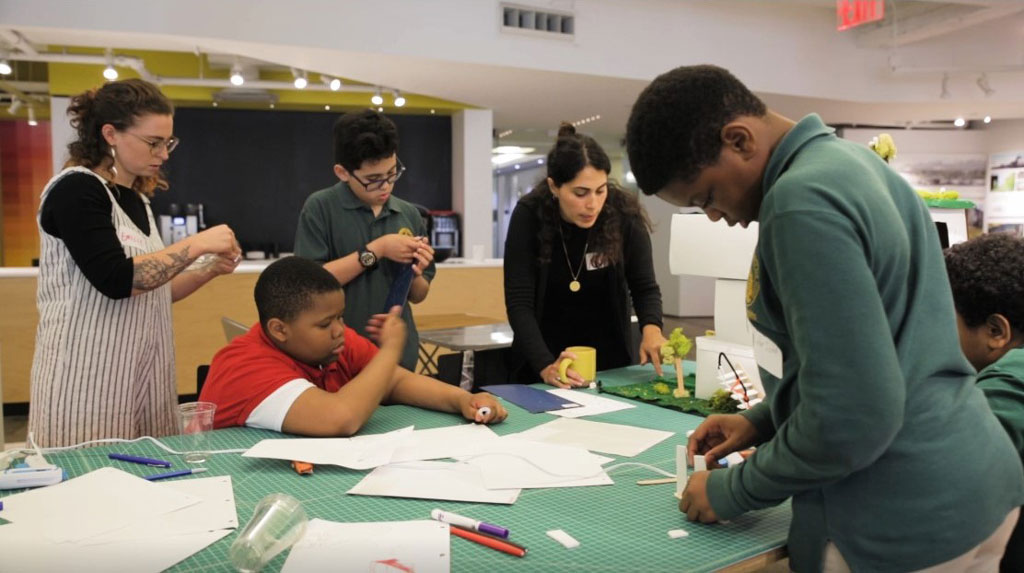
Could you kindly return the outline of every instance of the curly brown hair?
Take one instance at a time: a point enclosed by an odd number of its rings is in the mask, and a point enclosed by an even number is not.
[[[105,124],[111,124],[117,131],[123,131],[135,124],[136,119],[146,114],[173,115],[173,105],[155,85],[144,80],[134,78],[106,83],[98,89],[89,90],[73,97],[67,111],[71,125],[77,131],[77,138],[68,145],[69,158],[64,166],[82,166],[92,169],[109,166],[112,162],[109,145],[100,132]],[[135,190],[152,196],[156,189],[166,190],[169,186],[162,173],[149,177],[137,177],[133,185]]]
[[[945,260],[956,310],[968,327],[975,327],[984,323],[991,314],[1003,314],[1015,332],[1024,332],[1024,238],[1006,233],[990,233],[952,246],[945,251]]]
[[[590,166],[607,174],[611,172],[611,163],[605,151],[592,137],[576,133],[575,127],[564,121],[560,126],[556,143],[547,155],[547,176],[523,199],[535,206],[541,222],[539,260],[541,264],[549,263],[561,220],[558,204],[547,182],[549,177],[557,187],[574,179],[585,166]],[[609,180],[606,201],[589,236],[589,242],[595,255],[595,262],[598,266],[619,264],[623,257],[623,225],[631,222],[642,224],[649,233],[652,229],[650,220],[635,194],[622,188],[614,180]]]

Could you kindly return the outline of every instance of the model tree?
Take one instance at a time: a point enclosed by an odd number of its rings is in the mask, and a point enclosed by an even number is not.
[[[684,385],[684,380],[682,364],[682,359],[688,354],[692,347],[692,340],[684,335],[682,328],[675,328],[671,333],[667,342],[662,345],[661,352],[663,363],[673,365],[676,374],[677,388],[673,391],[673,395],[677,398],[684,398],[690,396]]]

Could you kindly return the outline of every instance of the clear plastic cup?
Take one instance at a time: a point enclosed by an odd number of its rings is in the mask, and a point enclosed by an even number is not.
[[[297,499],[285,494],[272,494],[262,499],[256,506],[253,516],[232,544],[229,550],[230,560],[237,571],[244,573],[258,572],[278,554],[296,543],[304,534],[307,523],[307,516],[301,504]]]
[[[213,429],[216,404],[211,402],[190,402],[179,405],[179,416],[183,435],[185,435],[184,448],[186,452],[184,459],[188,463],[204,463],[209,455],[208,437],[209,433]]]

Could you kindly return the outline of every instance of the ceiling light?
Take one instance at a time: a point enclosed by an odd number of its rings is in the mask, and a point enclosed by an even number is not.
[[[106,66],[102,73],[104,78],[110,81],[113,81],[117,79],[119,75],[117,71],[113,65],[113,57],[112,50],[108,48],[105,53],[106,59]]]
[[[324,108],[327,112],[328,111],[331,109],[330,105],[325,105]]]
[[[38,124],[34,111],[34,107],[30,105],[28,108],[28,126],[37,126]]]
[[[8,112],[13,115],[18,113],[22,105],[22,101],[20,99],[14,98],[11,103],[8,109]]]
[[[0,74],[5,75],[10,75],[13,71],[7,59],[0,59]]]
[[[294,68],[291,69],[294,79],[293,85],[297,89],[305,89],[308,84],[308,80],[306,76],[306,71],[300,72]]]
[[[371,101],[374,105],[381,106],[384,100],[381,94],[381,90],[378,88],[375,92],[373,96],[371,97]]]
[[[270,103],[269,106],[270,109],[274,109],[275,108],[275,104],[274,103]]]
[[[528,154],[534,152],[536,148],[530,147],[513,146],[508,145],[504,146],[498,146],[493,148],[492,151],[495,154]]]
[[[514,169],[517,170],[518,170],[522,167],[518,164],[516,164],[515,166],[514,164]]]
[[[948,89],[949,76],[948,73],[944,73],[941,82],[940,99],[950,99],[950,93]]]
[[[333,91],[338,91],[341,87],[342,83],[340,79],[336,78],[330,78],[328,82],[329,88]]]
[[[435,114],[436,113],[435,109],[431,109],[430,112],[431,114]]]
[[[990,85],[986,73],[982,73],[978,78],[976,82],[978,86],[982,91],[987,98],[992,95],[996,92]]]
[[[383,111],[383,107],[378,107],[377,110],[380,113],[384,112]]]
[[[991,116],[987,115],[983,118],[983,122],[986,124],[988,124],[990,123],[992,119]]]
[[[230,83],[235,86],[239,86],[244,85],[245,79],[242,73],[242,67],[237,60],[231,68],[230,77]]]
[[[406,97],[402,96],[400,92],[396,90],[394,93],[394,105],[397,107],[403,107],[406,103]]]
[[[213,107],[218,107],[219,105],[220,104],[216,101],[213,101],[212,104]]]
[[[954,121],[954,125],[957,127],[964,127],[966,124],[966,120],[962,117],[957,117]]]

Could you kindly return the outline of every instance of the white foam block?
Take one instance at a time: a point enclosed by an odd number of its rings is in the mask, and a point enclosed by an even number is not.
[[[676,445],[676,489],[675,496],[680,499],[687,484],[688,477],[687,474],[687,447],[683,445]]]
[[[547,535],[564,546],[565,548],[570,549],[577,548],[580,544],[580,542],[567,533],[560,529],[545,532]]]
[[[729,468],[734,466],[738,465],[744,462],[745,458],[738,452],[733,452],[726,456],[725,460],[727,460]]]
[[[694,455],[694,471],[706,471],[707,469],[706,460],[704,455]]]
[[[668,530],[668,537],[675,539],[688,537],[689,533],[687,531],[680,529]]]

